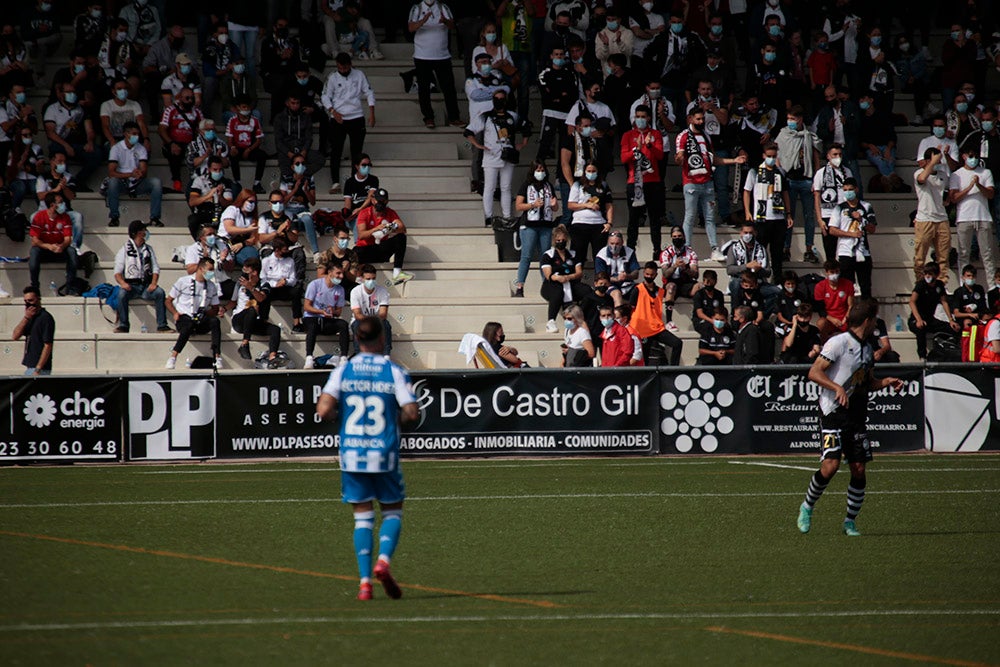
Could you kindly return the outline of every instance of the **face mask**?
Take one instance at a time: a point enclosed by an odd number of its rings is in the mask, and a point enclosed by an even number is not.
[[[662,89],[652,89],[648,91],[648,95],[651,100],[656,100],[660,98],[662,93]]]
[[[580,132],[581,136],[586,137],[590,137],[592,133],[592,127],[590,126],[584,126],[580,128]]]
[[[796,287],[792,286],[785,285],[784,288],[786,292],[790,294],[794,293]]]
[[[748,244],[752,243],[756,237],[751,233],[745,233],[740,236],[744,244]]]
[[[644,275],[643,277],[645,282],[648,284],[655,284],[656,277],[655,275],[651,276],[648,276]]]
[[[770,36],[777,37],[781,35],[781,30],[780,25],[774,24],[768,28],[768,32]]]
[[[994,128],[994,121],[982,121],[982,128],[984,132],[991,132]]]
[[[585,175],[587,180],[591,182],[592,182],[596,181],[598,175],[597,172],[586,172]]]
[[[792,131],[797,131],[798,129],[798,122],[796,121],[788,121],[787,124],[788,129]]]
[[[240,109],[238,110],[238,114],[241,118],[245,118],[250,116],[250,110],[246,109]]]
[[[725,326],[726,322],[723,320],[713,320],[713,325],[715,329],[721,331]]]
[[[682,23],[670,23],[670,29],[673,34],[679,34],[683,31],[683,27],[684,27]]]
[[[933,275],[925,275],[923,278],[925,282],[925,283],[929,284],[933,283],[935,279]]]
[[[853,190],[845,190],[843,194],[846,201],[854,201],[857,197],[857,192]]]
[[[553,65],[557,67],[561,67],[565,65],[565,59],[561,58],[554,58],[552,61]]]
[[[961,113],[966,113],[968,110],[968,103],[964,102],[960,102],[955,105],[956,112]]]
[[[191,65],[181,65],[180,70],[183,75],[187,75],[190,74],[191,70]]]
[[[305,174],[306,170],[306,166],[304,163],[300,163],[293,166],[293,170],[296,175],[301,175]]]
[[[148,0],[135,0],[135,4],[136,4],[141,7],[147,6]]]
[[[57,174],[64,174],[66,171],[66,167],[65,163],[59,163],[55,165],[55,170]]]
[[[600,321],[602,325],[605,329],[611,329],[615,321],[613,318],[602,318]]]
[[[78,98],[76,92],[66,92],[64,98],[66,103],[71,105],[76,103]]]
[[[648,119],[644,118],[635,118],[635,125],[637,129],[642,130],[646,129],[648,126]]]
[[[228,36],[227,32],[222,34],[218,35],[217,40],[221,45],[225,45],[228,41]]]
[[[26,146],[30,146],[33,142],[33,139],[30,137],[22,137],[22,144]]]
[[[102,13],[100,9],[94,9],[90,11],[90,14],[92,18],[97,19],[101,18],[102,14]]]
[[[235,73],[239,74],[243,74],[245,71],[245,64],[241,63],[239,63],[234,65],[233,69]]]
[[[492,71],[492,66],[489,64],[485,64],[479,67],[479,71],[482,76],[488,76]]]
[[[899,44],[899,48],[902,53],[906,53],[909,51],[910,45],[908,42],[903,42]]]
[[[115,41],[119,43],[124,42],[127,38],[127,32],[117,32],[115,35]]]
[[[298,84],[302,86],[306,86],[307,85],[309,81],[308,77],[306,78],[297,78],[296,80]]]
[[[870,38],[870,42],[872,46],[880,46],[880,45],[882,41],[882,37],[880,36],[873,36]]]
[[[78,74],[84,71],[85,67],[84,65],[78,64],[74,64],[73,69],[74,74]]]
[[[711,33],[716,36],[722,35],[723,31],[723,25],[712,25],[710,28]]]
[[[828,280],[832,283],[836,283],[839,279],[839,273],[832,273],[828,275]]]
[[[546,176],[546,172],[544,171],[535,171],[534,173],[534,177],[536,181],[540,182],[544,180]]]
[[[607,29],[610,31],[615,31],[619,28],[619,23],[615,21],[608,21],[606,24]]]
[[[359,167],[359,173],[364,176],[368,176],[370,172],[370,165],[362,165],[360,166]]]
[[[128,138],[128,142],[130,146],[134,146],[138,143],[139,139],[139,135],[129,135]]]
[[[51,3],[42,3],[40,6],[40,10],[43,12],[49,12],[52,8],[52,7]]]
[[[243,204],[242,209],[244,212],[251,213],[255,210],[257,204],[253,201],[248,201]]]
[[[685,245],[685,238],[672,238],[672,242],[673,246],[677,249],[683,249]]]
[[[937,138],[943,138],[946,132],[946,128],[939,126],[934,126],[932,130],[933,135]]]
[[[212,180],[217,181],[221,180],[224,174],[220,171],[211,171],[213,172],[209,172]]]
[[[570,330],[575,327],[574,326],[574,322],[568,319],[564,321],[564,327],[566,330]]]
[[[707,64],[708,70],[713,72],[718,69],[718,65]],[[712,98],[706,98],[706,102],[707,100]]]
[[[833,167],[838,168],[841,166],[843,159],[842,157],[835,157],[830,159],[830,162]]]
[[[703,133],[704,127],[704,123],[694,123],[690,126],[692,131],[699,134]]]
[[[610,256],[616,256],[619,254],[620,248],[619,246],[610,244],[607,246],[607,250]]]
[[[773,63],[776,59],[777,55],[776,52],[764,52],[764,61],[767,63]]]
[[[56,209],[57,213],[61,214],[66,212],[67,208],[66,204],[63,202],[59,202],[56,207]]]
[[[366,290],[371,291],[375,289],[376,285],[376,279],[366,279],[363,284]]]
[[[978,165],[978,158],[974,157],[968,157],[965,161],[966,166],[971,169],[975,169]]]
[[[284,211],[285,205],[281,202],[275,202],[271,204],[271,211],[276,214],[280,214]]]
[[[204,279],[209,282],[214,281],[215,277],[215,272],[214,270],[204,271]]]
[[[651,2],[643,2],[642,5],[643,9],[648,12],[651,12],[653,8],[653,3]]]
[[[769,167],[773,167],[776,163],[776,158],[774,157],[765,157],[764,160],[765,165]]]
[[[337,240],[337,244],[339,249],[345,249],[347,248],[349,243],[349,239],[343,238],[345,239],[339,239]]]
[[[554,248],[558,249],[559,250],[563,250],[567,247],[567,242],[564,240],[558,240],[553,243]]]
[[[204,131],[204,138],[208,141],[214,141],[216,137],[215,129],[209,129]]]
[[[205,238],[205,244],[210,247],[214,245],[216,241],[216,237],[214,235],[210,235]]]
[[[871,103],[867,101],[861,101],[859,104],[860,109],[865,111],[869,109],[871,107]]]
[[[486,33],[484,36],[487,42],[491,44],[496,42],[496,33]]]
[[[115,95],[118,100],[125,101],[128,97],[128,89],[115,89]]]
[[[829,46],[829,42],[819,42],[817,45],[818,49],[824,51],[828,50]]]
[[[963,283],[966,287],[970,287],[974,286],[976,281],[974,280],[976,279],[963,279]]]
[[[342,278],[333,277],[332,276],[331,281],[333,285],[340,285],[342,282]]]
[[[15,94],[15,102],[20,105],[20,104],[24,104],[26,100],[26,95],[24,92],[20,92]]]
[[[958,31],[951,31],[950,34],[951,39],[955,41],[958,41],[961,35],[962,34]]]

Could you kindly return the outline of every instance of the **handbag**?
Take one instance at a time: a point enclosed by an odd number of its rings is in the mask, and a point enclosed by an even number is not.
[[[520,155],[520,151],[510,146],[505,146],[501,151],[501,159],[505,162],[516,165],[519,161]]]

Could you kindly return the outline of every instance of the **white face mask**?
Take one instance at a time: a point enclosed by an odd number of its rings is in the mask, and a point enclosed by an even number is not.
[[[830,161],[831,165],[836,168],[840,168],[843,158],[841,157],[834,157],[830,159]]]
[[[228,42],[228,33],[224,33],[219,35],[217,39],[218,39],[219,44],[224,45]]]
[[[545,172],[543,171],[536,171],[535,170],[534,175],[535,180],[540,182],[544,180],[545,178]]]
[[[243,204],[242,209],[244,212],[251,213],[255,210],[257,204],[253,201],[247,201]]]
[[[828,275],[828,278],[831,283],[836,283],[839,279],[840,276],[839,273],[832,273]]]

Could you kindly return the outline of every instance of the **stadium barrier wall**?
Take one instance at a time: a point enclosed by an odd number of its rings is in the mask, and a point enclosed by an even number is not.
[[[402,452],[407,457],[448,456],[622,454],[767,454],[819,452],[818,386],[806,379],[807,366],[770,366],[490,371],[461,372],[433,371],[413,372],[414,390],[421,408],[421,422],[403,435]],[[0,419],[9,425],[9,437],[0,437],[0,463],[241,459],[337,455],[336,427],[318,421],[313,409],[328,376],[326,372],[271,372],[248,374],[84,377],[60,376],[0,379]],[[923,450],[957,452],[1000,450],[1000,368],[969,364],[939,365],[880,366],[879,374],[893,373],[904,380],[903,391],[884,390],[871,395],[868,422],[871,445],[875,451],[898,452]]]

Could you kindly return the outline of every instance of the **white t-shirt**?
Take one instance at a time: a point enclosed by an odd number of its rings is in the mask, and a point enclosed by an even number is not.
[[[644,39],[637,36],[634,39],[633,58],[641,58],[644,54],[645,49],[652,41],[652,39]],[[654,13],[645,14],[649,25],[648,29],[652,31],[661,26],[665,25],[665,21],[662,15],[654,12]],[[629,18],[629,28],[641,28],[640,24],[633,18]]]
[[[365,291],[364,286],[359,284],[352,291],[350,297],[350,303],[352,311],[352,321],[353,319],[353,309],[360,309],[363,316],[377,316],[381,306],[388,306],[390,298],[388,291],[380,285],[377,285],[372,293]]]
[[[978,187],[974,187],[968,194],[956,204],[956,222],[985,221],[992,220],[988,201]],[[955,191],[962,191],[970,184],[974,176],[978,176],[983,187],[994,187],[994,180],[991,172],[980,165],[974,170],[963,167],[952,173],[949,182],[949,189]]]
[[[873,351],[870,345],[860,342],[852,332],[846,332],[834,336],[828,340],[819,354],[831,363],[826,372],[827,376],[835,383],[841,385],[849,397],[853,394],[859,384],[867,382],[874,364]],[[835,391],[821,387],[819,401],[822,414],[829,415],[839,407]]]
[[[603,225],[606,221],[604,217],[603,207],[601,210],[581,209],[572,212],[572,220],[573,224]],[[585,203],[591,200],[591,196],[579,182],[574,182],[570,190],[568,198],[568,202],[575,203]]]
[[[198,282],[194,275],[187,275],[178,279],[170,290],[169,296],[173,298],[175,309],[182,314],[193,316],[201,307],[205,308],[219,304],[219,288],[215,283],[207,281]]]
[[[944,177],[950,176],[951,169],[945,157],[944,151],[944,147],[948,147],[948,152],[946,155],[957,161],[961,159],[959,147],[954,139],[946,137],[939,139],[932,135],[921,140],[918,147],[915,159],[918,161],[924,159],[924,153],[929,148],[937,148],[943,152],[941,165],[944,170]]]
[[[756,216],[757,203],[759,199],[763,199],[755,189],[758,183],[757,174],[757,168],[753,168],[749,170],[743,190],[751,193],[751,202],[753,207],[751,213]],[[764,220],[783,220],[785,217],[785,213],[776,213],[774,210],[774,202],[773,198],[769,196],[766,200],[766,204]],[[787,189],[788,182],[783,171],[779,167],[775,167],[776,174],[775,179],[781,179],[781,186],[783,190]]]
[[[118,162],[117,171],[120,173],[130,173],[139,168],[141,162],[148,162],[148,153],[145,147],[140,143],[130,147],[124,139],[116,143],[111,147],[109,155],[109,162]]]
[[[450,59],[450,52],[448,47],[449,35],[449,29],[446,24],[441,21],[442,17],[449,20],[453,20],[453,14],[448,6],[436,0],[430,5],[423,1],[416,4],[410,9],[409,22],[418,22],[429,12],[432,16],[414,34],[414,59],[427,60],[439,60]]]
[[[100,117],[109,117],[109,127],[113,137],[119,138],[124,135],[123,125],[129,121],[135,121],[138,117],[143,115],[142,108],[138,102],[131,100],[126,100],[124,104],[120,105],[113,100],[109,99],[102,103],[99,110]]]
[[[985,342],[988,344],[994,341],[1000,340],[1000,320],[994,318],[989,321],[986,330]]]
[[[581,110],[580,107],[582,103],[587,109],[594,121],[600,118],[608,119],[613,128],[615,125],[615,120],[612,111],[608,105],[602,102],[595,102],[591,103],[584,101],[574,104],[567,114],[565,120],[566,126],[575,126]]]
[[[239,208],[235,205],[231,205],[223,211],[220,221],[224,221],[228,219],[234,219],[234,224],[238,227],[251,227],[257,222],[256,217],[256,213],[246,214]],[[219,224],[218,236],[228,239],[230,235],[224,224]]]
[[[947,188],[949,180],[947,173],[931,173],[922,185],[917,178],[924,170],[917,168],[914,173],[914,186],[918,201],[917,212],[914,220],[924,222],[944,222],[948,220],[947,212],[943,202],[943,195]],[[947,168],[939,165],[938,172]]]
[[[814,174],[812,187],[813,191],[820,193],[820,208],[823,219],[828,220],[833,213],[837,205],[845,202],[844,191],[841,185],[845,179],[854,176],[850,170],[842,166],[835,178],[836,188],[830,187],[824,188],[824,181],[828,169],[833,169],[829,164],[822,167]]]
[[[591,336],[588,330],[582,326],[578,326],[575,331],[569,331],[567,330],[564,336],[565,343],[569,349],[583,349],[583,342],[592,340]]]

